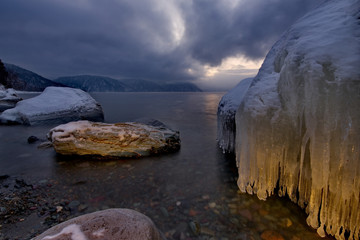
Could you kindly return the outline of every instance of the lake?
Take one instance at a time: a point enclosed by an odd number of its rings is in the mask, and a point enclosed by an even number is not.
[[[45,139],[46,134],[53,126],[0,126],[0,175],[18,176],[30,183],[47,183],[53,200],[74,206],[71,217],[107,208],[129,208],[137,210],[151,218],[168,239],[271,239],[271,235],[291,240],[308,239],[324,239],[317,236],[315,231],[306,225],[306,214],[289,200],[272,197],[266,201],[260,201],[254,196],[239,193],[236,183],[237,173],[234,156],[224,155],[217,146],[216,137],[217,109],[218,103],[224,93],[92,93],[91,95],[102,105],[105,115],[105,122],[120,122],[131,121],[143,117],[153,118],[163,122],[171,128],[180,131],[181,149],[176,153],[144,158],[113,161],[97,161],[79,158],[64,158],[57,156],[53,149],[38,149],[36,144],[27,144],[27,138],[32,135]],[[46,216],[34,215],[15,224],[5,224],[0,228],[4,240],[22,234],[22,239],[28,239],[38,229],[43,229]],[[25,98],[35,96],[32,94],[24,94]]]

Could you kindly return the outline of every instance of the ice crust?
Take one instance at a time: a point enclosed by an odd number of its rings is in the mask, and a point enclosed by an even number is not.
[[[34,125],[54,123],[64,123],[77,120],[86,119],[96,121],[102,121],[104,117],[102,107],[87,93],[79,89],[64,87],[47,87],[40,95],[17,103],[15,108],[9,109],[3,112],[0,116],[0,122],[6,124],[12,123],[13,124],[17,124]]]
[[[318,230],[319,235],[323,236],[327,233],[333,235],[338,239],[360,239],[360,126],[360,0],[334,0],[325,2],[294,24],[270,50],[258,74],[253,80],[245,96],[236,96],[243,99],[236,113],[236,138],[235,149],[239,174],[238,185],[241,191],[256,195],[263,200],[276,192],[281,196],[287,196],[304,209],[308,215],[307,223]]]
[[[16,103],[22,100],[16,93],[14,89],[5,89],[5,87],[4,86],[0,84],[0,112],[4,111],[11,108],[15,107]]]
[[[217,124],[217,130],[218,142],[219,146],[223,151],[225,153],[232,153],[236,150],[234,148],[236,128],[235,123],[235,116],[236,112],[244,97],[251,83],[253,78],[247,78],[240,81],[236,86],[223,96],[219,103],[217,114],[218,121]]]

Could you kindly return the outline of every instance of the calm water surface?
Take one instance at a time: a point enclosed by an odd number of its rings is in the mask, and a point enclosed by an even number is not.
[[[306,225],[304,213],[291,202],[274,197],[266,201],[260,201],[256,197],[238,193],[236,184],[237,172],[233,157],[223,155],[216,145],[216,112],[218,103],[223,93],[93,93],[92,96],[103,106],[106,122],[116,122],[133,121],[138,118],[147,117],[162,121],[173,129],[179,130],[182,143],[181,150],[177,153],[147,158],[113,161],[90,161],[79,158],[71,160],[57,157],[53,149],[37,149],[36,145],[28,144],[26,139],[32,135],[43,138],[52,126],[31,127],[19,126],[0,126],[0,175],[13,175],[20,176],[33,182],[46,180],[56,183],[53,189],[55,196],[78,202],[87,207],[83,213],[114,207],[135,209],[149,216],[166,236],[170,239],[261,239],[274,232],[282,235],[284,239],[298,240],[303,239],[320,239],[313,230]],[[202,227],[200,233],[191,228],[194,224]]]

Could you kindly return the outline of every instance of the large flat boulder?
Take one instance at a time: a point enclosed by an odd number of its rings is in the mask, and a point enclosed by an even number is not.
[[[150,156],[148,155],[177,151],[180,147],[180,143],[179,132],[174,131],[163,126],[153,126],[141,123],[137,123],[133,122],[109,124],[105,123],[98,123],[87,121],[72,122],[58,126],[50,130],[48,134],[48,138],[52,143],[57,153],[64,155],[75,155],[90,156],[110,158],[135,157]]]
[[[109,209],[84,215],[67,221],[51,228],[32,240],[93,240],[99,239],[114,240],[124,239],[131,240],[160,240],[164,239],[150,218],[136,211],[128,209]]]
[[[42,124],[65,123],[67,122],[85,119],[95,121],[102,121],[104,117],[102,109],[99,103],[98,103],[87,93],[79,89],[76,89],[64,87],[48,87],[39,96],[18,102],[15,108],[9,109],[3,112],[0,116],[0,123],[5,124],[13,124],[36,125]]]
[[[18,102],[22,100],[22,98],[18,96],[17,95],[14,89],[6,89],[2,86],[0,86],[0,112],[4,111],[11,108],[14,108]]]

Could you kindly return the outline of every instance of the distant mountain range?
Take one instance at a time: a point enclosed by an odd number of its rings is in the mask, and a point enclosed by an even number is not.
[[[8,81],[10,81],[14,89],[25,91],[41,91],[49,86],[65,86],[81,89],[87,92],[199,92],[203,91],[194,84],[187,82],[161,83],[156,83],[151,81],[140,79],[117,79],[101,76],[85,75],[62,77],[53,80],[47,79],[35,73],[12,64],[4,63],[5,67],[9,74]]]
[[[43,91],[46,87],[51,86],[64,86],[64,85],[54,82],[39,75],[35,73],[25,69],[12,64],[9,64],[5,63],[4,65],[8,74],[8,80],[6,81],[10,82],[10,86],[15,89],[17,90],[26,91]]]

